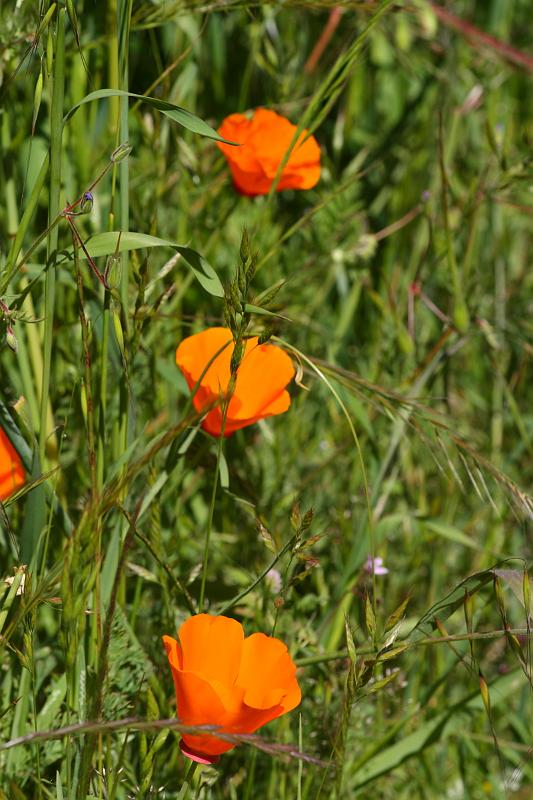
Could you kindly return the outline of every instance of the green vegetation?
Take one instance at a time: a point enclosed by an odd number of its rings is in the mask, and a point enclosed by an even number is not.
[[[451,19],[428,2],[248,2],[244,0],[7,1],[0,6],[0,422],[24,461],[28,483],[0,506],[0,578],[15,578],[0,587],[0,798],[199,798],[257,800],[524,798],[532,791],[531,516],[533,428],[531,354],[533,277],[527,261],[531,216],[531,61],[530,0],[456,1]],[[161,640],[195,610],[203,590],[210,612],[234,615],[249,633],[276,631],[299,666],[302,705],[208,767],[190,773],[169,720],[176,715],[174,687]],[[201,430],[174,355],[181,338],[223,321],[245,229],[258,262],[248,295],[253,333],[268,333],[294,357],[298,370],[289,411],[216,441]],[[211,137],[227,114],[269,107],[315,133],[322,152],[322,178],[313,190],[250,198],[235,193],[225,159]],[[364,567],[374,555],[390,572],[372,576]],[[208,573],[200,574],[209,530]]]

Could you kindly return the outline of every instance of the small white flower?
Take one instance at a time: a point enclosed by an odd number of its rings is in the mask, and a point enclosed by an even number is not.
[[[279,571],[274,568],[270,569],[265,577],[267,584],[273,593],[277,594],[281,591],[282,583],[281,575]]]
[[[387,574],[390,571],[384,566],[382,557],[377,557],[374,559],[369,555],[364,565],[364,569],[368,574],[383,575]]]

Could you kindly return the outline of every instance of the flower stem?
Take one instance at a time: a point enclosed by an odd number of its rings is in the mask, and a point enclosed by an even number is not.
[[[216,463],[211,498],[208,515],[205,538],[200,591],[198,607],[200,614],[203,608],[205,595],[210,542],[214,512],[218,484],[223,441],[223,429],[218,440]],[[223,418],[223,428],[225,424],[225,412]]]

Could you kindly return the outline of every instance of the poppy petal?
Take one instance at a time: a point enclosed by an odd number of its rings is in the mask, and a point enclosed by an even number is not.
[[[234,391],[227,407],[224,435],[229,435],[239,429],[257,422],[261,418],[283,413],[290,405],[290,397],[285,388],[294,376],[295,371],[291,358],[282,348],[272,344],[259,344],[257,336],[246,340],[243,358],[238,368]],[[231,330],[224,328],[211,328],[182,341],[176,351],[176,360],[191,390],[196,387],[193,403],[197,411],[201,412],[219,401],[227,391],[231,375],[230,366],[233,350]],[[202,422],[202,428],[212,435],[219,437],[222,433],[223,410],[220,403],[209,411]]]
[[[183,670],[196,673],[206,679],[214,679],[227,686],[234,685],[239,669],[244,633],[242,627],[236,620],[223,616],[214,616],[206,614],[201,614],[190,618],[181,625],[179,632],[179,636],[183,653]]]
[[[207,389],[216,397],[227,389],[230,378],[230,363],[233,349],[231,345],[232,335],[229,329],[221,327],[213,327],[182,340],[176,351],[176,362],[186,377],[189,388],[193,388],[200,378],[211,359],[216,356],[213,362],[202,379],[202,388]],[[217,352],[221,351],[217,357]]]
[[[291,359],[286,352],[279,347],[271,344],[258,345],[258,338],[254,337],[247,341],[245,353],[237,374],[235,395],[240,401],[240,406],[237,412],[232,413],[233,418],[238,419],[251,418],[259,414],[277,398],[294,376],[295,370]]]
[[[0,501],[5,500],[13,494],[25,481],[25,472],[20,457],[4,431],[0,427]]]
[[[202,763],[213,763],[220,754],[232,749],[235,745],[220,738],[216,733],[249,734],[293,708],[300,702],[301,696],[295,674],[296,670],[286,646],[279,640],[257,632],[245,640],[242,626],[237,621],[226,617],[201,614],[189,618],[181,627],[179,633],[181,644],[171,637],[163,637],[175,684],[178,718],[185,726],[211,725],[218,730],[213,733],[183,734],[181,748],[185,755]]]
[[[285,645],[279,640],[261,633],[257,633],[246,638],[243,645],[241,663],[237,683],[246,688],[244,699],[245,703],[253,708],[264,709],[283,702],[288,693],[292,692],[296,669]]]
[[[226,138],[241,143],[240,148],[217,143],[228,162],[236,188],[243,194],[251,196],[269,193],[273,181],[294,137],[297,127],[288,120],[275,112],[264,108],[257,108],[251,119],[241,114],[233,114],[225,119],[219,129],[219,133]],[[276,190],[312,188],[320,179],[320,149],[314,137],[304,130],[300,135],[284,167]]]
[[[227,716],[225,708],[209,681],[194,673],[181,671],[175,678],[178,720],[185,725],[213,725],[221,728]],[[217,755],[230,749],[234,746],[207,733],[198,735],[182,734],[183,741],[192,750],[211,755]]]

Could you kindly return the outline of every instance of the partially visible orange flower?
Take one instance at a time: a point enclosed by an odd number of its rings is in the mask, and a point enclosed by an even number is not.
[[[186,725],[216,725],[221,732],[234,734],[253,733],[261,726],[298,706],[301,700],[301,692],[295,676],[296,668],[285,645],[279,639],[257,632],[245,638],[242,624],[228,617],[201,614],[191,617],[180,626],[178,641],[168,636],[162,636],[172,672],[176,692],[178,720]],[[222,753],[232,749],[235,745],[209,734],[194,735],[184,734],[180,743],[181,751],[190,758],[201,763],[214,763]]]
[[[290,407],[290,396],[285,388],[294,376],[295,372],[291,359],[281,348],[271,344],[259,344],[256,336],[246,340],[244,354],[238,370],[234,391],[228,406],[224,432],[226,436],[265,417],[283,413]],[[176,350],[176,362],[185,378],[190,389],[194,388],[211,359],[223,348],[204,375],[193,399],[196,410],[201,412],[226,394],[231,376],[230,365],[233,348],[232,332],[228,328],[214,327],[184,339]],[[220,405],[208,412],[201,425],[211,435],[220,436],[222,432],[222,409]]]
[[[20,458],[4,431],[0,427],[0,501],[6,500],[12,494],[24,483],[25,477],[24,469]]]
[[[217,142],[218,146],[224,154],[229,164],[235,186],[240,193],[251,196],[268,194],[279,167],[297,129],[290,121],[274,112],[260,107],[254,113],[252,118],[237,113],[229,116],[223,121],[218,132],[224,139],[241,144],[238,147]],[[309,189],[316,185],[320,176],[320,150],[315,138],[311,136],[304,141],[308,131],[303,130],[284,168],[276,188],[277,192],[286,189]]]

